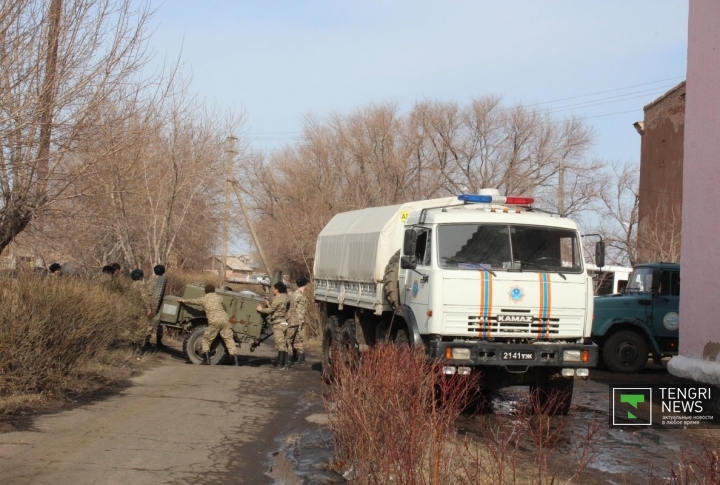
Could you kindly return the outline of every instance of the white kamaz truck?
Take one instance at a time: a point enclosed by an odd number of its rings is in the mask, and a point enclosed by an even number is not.
[[[324,368],[329,369],[334,353],[361,352],[377,342],[388,341],[424,347],[429,357],[442,360],[444,374],[480,375],[480,385],[485,391],[526,384],[547,394],[560,393],[563,413],[570,409],[574,376],[585,377],[597,363],[598,349],[591,341],[593,302],[593,284],[585,269],[581,240],[575,223],[567,218],[532,209],[532,198],[500,196],[497,190],[484,190],[478,194],[377,207],[337,214],[319,234],[314,263],[315,298],[325,316],[323,348]],[[604,244],[596,245],[596,265],[604,265]]]

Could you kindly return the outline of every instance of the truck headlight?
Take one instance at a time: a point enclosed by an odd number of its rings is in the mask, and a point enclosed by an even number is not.
[[[453,348],[452,351],[452,359],[455,360],[469,360],[471,357],[471,352],[469,348]]]
[[[581,360],[581,351],[579,350],[567,350],[563,351],[563,361],[574,362],[580,362]]]

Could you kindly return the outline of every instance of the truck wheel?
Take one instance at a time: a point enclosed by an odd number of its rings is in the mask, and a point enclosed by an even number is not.
[[[635,332],[626,330],[612,334],[605,342],[602,349],[602,353],[603,361],[610,370],[619,373],[638,373],[644,368],[647,362],[649,353],[648,344],[642,336]]]
[[[356,363],[359,356],[359,348],[357,340],[354,319],[347,319],[343,324],[340,330],[340,339],[342,356],[344,364],[352,364]]]
[[[395,333],[393,340],[396,346],[410,346],[410,341],[407,329],[400,327]]]
[[[323,330],[322,357],[322,377],[325,382],[328,383],[332,382],[333,376],[333,354],[338,350],[336,347],[336,340],[335,336],[339,334],[339,321],[337,316],[329,316]]]
[[[549,374],[544,372],[536,377],[535,383],[530,386],[530,390],[531,398],[535,400],[534,405],[534,411],[546,412],[552,415],[568,415],[571,407],[574,387],[574,377],[565,377],[558,373],[553,373]]]
[[[383,285],[385,297],[386,299],[393,309],[397,309],[400,305],[399,272],[400,250],[398,250],[390,259],[385,269],[383,280]]]
[[[188,362],[197,365],[202,363],[203,359],[201,351],[201,340],[204,333],[208,326],[207,324],[195,325],[186,336],[183,342],[183,351]],[[225,355],[226,351],[219,335],[210,346],[210,359],[212,365],[217,365],[222,361]]]

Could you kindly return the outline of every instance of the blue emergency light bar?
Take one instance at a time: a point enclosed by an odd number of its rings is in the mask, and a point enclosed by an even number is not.
[[[527,206],[534,203],[534,198],[527,197],[505,196],[477,195],[475,194],[460,194],[458,199],[467,203],[483,203],[488,204],[493,203],[497,204],[518,205]]]

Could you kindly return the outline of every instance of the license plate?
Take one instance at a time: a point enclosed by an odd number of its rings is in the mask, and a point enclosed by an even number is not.
[[[516,351],[512,352],[508,351],[503,351],[501,357],[504,360],[534,360],[534,352],[520,352]]]

